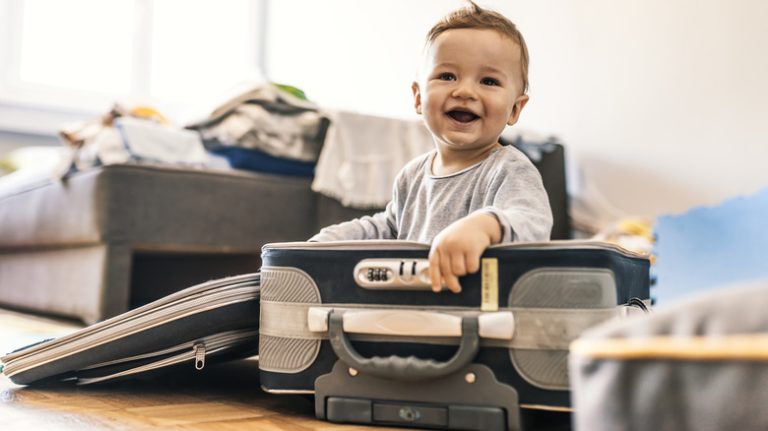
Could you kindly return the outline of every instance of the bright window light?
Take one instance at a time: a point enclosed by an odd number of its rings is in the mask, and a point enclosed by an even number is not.
[[[22,5],[21,48],[20,52],[19,77],[22,82],[47,86],[111,94],[128,93],[131,88],[135,9],[134,0],[24,0]]]
[[[258,13],[251,0],[202,0],[191,2],[187,0],[157,0],[152,3],[153,16],[152,27],[151,67],[149,91],[152,97],[158,99],[190,102],[212,97],[244,81],[258,79],[260,75],[257,69],[257,31],[254,27],[254,14]]]

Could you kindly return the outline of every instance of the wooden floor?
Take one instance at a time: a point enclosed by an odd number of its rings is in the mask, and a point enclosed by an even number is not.
[[[258,378],[258,363],[253,360],[243,360],[208,367],[201,371],[182,370],[148,378],[136,378],[115,383],[81,387],[63,384],[41,388],[20,387],[15,385],[4,376],[0,376],[0,430],[134,430],[153,429],[176,430],[334,430],[383,430],[387,428],[333,424],[315,419],[312,397],[294,395],[282,396],[266,394],[260,390]],[[0,350],[3,354],[42,339],[60,336],[78,329],[76,324],[47,320],[0,309]]]
[[[131,378],[120,382],[79,387],[71,384],[62,384],[44,387],[23,387],[15,385],[4,375],[0,375],[0,431],[23,430],[83,430],[141,430],[152,429],[175,430],[287,430],[304,431],[309,430],[338,431],[404,429],[333,424],[315,419],[312,396],[266,394],[261,390],[258,378],[258,363],[254,360],[241,360],[206,367],[201,371],[184,369],[158,375]],[[0,309],[0,355],[44,339],[58,337],[77,330],[81,327],[72,323],[41,318]],[[525,430],[552,431],[571,430],[569,416],[544,412],[528,411]]]

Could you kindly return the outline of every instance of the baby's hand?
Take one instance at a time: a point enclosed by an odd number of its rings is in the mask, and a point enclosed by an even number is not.
[[[456,293],[461,292],[461,287],[458,281],[458,277],[477,272],[480,266],[480,257],[485,249],[490,245],[501,241],[501,227],[496,217],[490,213],[482,212],[475,212],[451,224],[436,236],[432,244],[429,256],[429,270],[433,291],[439,292],[444,284],[450,290]]]

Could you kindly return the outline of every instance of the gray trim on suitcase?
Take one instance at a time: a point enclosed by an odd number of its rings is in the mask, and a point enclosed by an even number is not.
[[[259,341],[260,357],[259,366],[261,370],[295,374],[305,370],[314,363],[320,349],[320,340],[314,337],[294,336],[300,330],[307,327],[306,311],[303,315],[293,314],[285,314],[282,310],[267,306],[265,311],[263,302],[260,306],[260,328],[264,325],[270,326],[275,322],[285,329],[268,332],[260,330]],[[276,267],[264,266],[261,270],[262,296],[261,300],[270,303],[288,303],[302,308],[321,303],[320,291],[313,279],[301,269],[292,267]]]
[[[516,332],[512,340],[481,339],[481,346],[527,349],[560,349],[565,348],[586,329],[609,319],[624,316],[626,305],[617,307],[589,309],[544,309],[509,307],[500,308],[499,311],[510,311],[515,317]],[[298,304],[261,301],[260,334],[277,337],[316,340],[328,339],[328,332],[313,332],[309,330],[307,316],[311,308],[320,306],[318,304]],[[322,304],[322,308],[330,309],[341,312],[363,310],[423,310],[422,306],[397,306],[382,304],[359,305],[355,304]],[[436,307],[429,307],[433,311],[458,316],[477,316],[483,313],[478,309],[469,309],[465,307]],[[441,337],[415,337],[403,336],[397,337],[397,341],[414,342],[423,342],[429,344],[457,344],[456,339]],[[394,337],[375,335],[355,334],[351,337],[356,340],[390,340]]]
[[[259,369],[266,371],[295,374],[303,371],[310,367],[315,361],[320,350],[321,344],[321,340],[303,339],[299,339],[292,337],[279,337],[267,335],[260,332],[259,337]]]
[[[593,308],[612,307],[617,305],[616,281],[613,272],[609,269],[572,267],[545,267],[531,270],[522,275],[513,285],[508,296],[507,305],[511,307],[561,308]]]
[[[310,309],[321,305],[262,301],[260,320],[260,369],[279,373],[297,373],[306,369],[314,362],[319,350],[321,340],[328,339],[328,332],[313,332],[309,330],[307,317]],[[511,340],[480,339],[481,346],[509,348],[513,364],[517,359],[513,352],[517,350],[567,350],[569,343],[578,337],[584,330],[609,319],[624,316],[625,306],[607,308],[587,309],[543,309],[508,307],[499,311],[511,311],[515,319],[516,332]],[[410,309],[416,311],[424,309],[417,306],[410,307],[383,305],[322,304],[322,307],[341,312],[365,309]],[[531,377],[526,370],[542,364],[532,364],[526,368],[526,361],[519,371],[521,375],[535,385],[547,388],[560,387],[561,378],[554,380],[548,377]],[[406,337],[396,337],[398,341],[456,345],[458,339],[442,337]],[[431,307],[432,311],[459,316],[477,316],[483,313],[479,310],[455,307]],[[393,337],[377,335],[352,334],[352,340],[393,340]]]
[[[511,349],[509,351],[510,361],[519,375],[525,380],[532,385],[540,388],[554,390],[569,390],[568,357],[569,352],[567,349],[557,350],[533,350]]]
[[[589,309],[614,308],[617,302],[616,283],[613,272],[608,269],[572,267],[543,267],[526,272],[515,282],[509,294],[507,303],[509,307],[524,307],[566,309]],[[549,347],[534,349],[509,349],[510,361],[519,375],[529,383],[537,387],[554,390],[569,390],[569,380],[567,364],[568,354],[567,341],[556,350],[550,348],[556,343],[546,343]],[[530,331],[523,331],[522,337],[531,336],[530,343],[543,342],[546,338],[554,336],[556,340],[574,340],[585,330],[602,322],[607,319],[599,317],[593,321],[582,325],[573,325],[571,321],[563,319],[552,319],[551,322],[543,325],[546,329],[545,334],[537,334]],[[521,329],[543,324],[535,318],[528,321],[519,322]]]
[[[298,268],[292,267],[283,267],[263,266],[261,269],[261,284],[262,288],[261,299],[269,301],[291,302],[302,303],[321,303],[321,298],[319,288],[311,277],[304,271]]]

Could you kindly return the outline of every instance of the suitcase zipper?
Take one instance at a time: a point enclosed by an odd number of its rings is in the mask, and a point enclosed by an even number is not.
[[[202,370],[205,365],[205,359],[206,349],[204,343],[198,343],[193,346],[193,350],[195,359],[195,370]]]
[[[96,370],[101,367],[112,366],[140,358],[146,358],[156,355],[166,354],[176,350],[180,353],[156,361],[110,374],[94,377],[78,378],[77,385],[86,385],[111,380],[115,378],[153,370],[166,367],[187,361],[193,360],[195,369],[202,370],[205,365],[206,356],[212,355],[236,348],[244,342],[256,339],[258,335],[258,330],[252,329],[250,330],[241,330],[229,331],[209,336],[190,343],[184,344],[152,353],[103,363],[84,368],[77,371]]]
[[[262,252],[271,250],[292,249],[364,250],[428,250],[431,245],[412,241],[398,240],[359,240],[354,241],[306,242],[288,242],[267,244],[262,247]],[[593,240],[554,240],[543,242],[516,242],[491,245],[488,250],[501,250],[528,249],[535,250],[556,248],[561,249],[608,249],[632,257],[648,257],[644,254],[626,249],[617,244]]]

